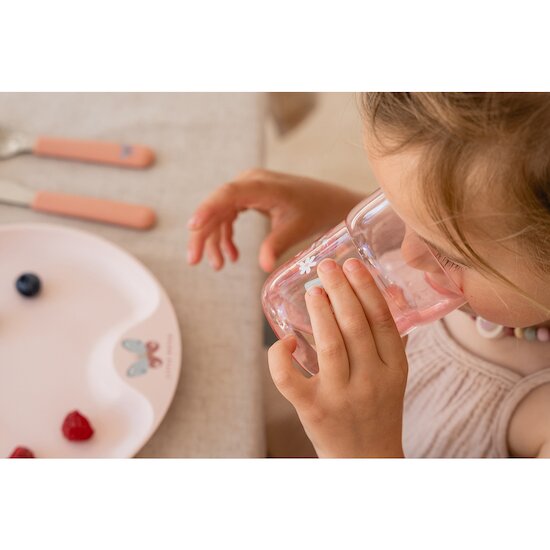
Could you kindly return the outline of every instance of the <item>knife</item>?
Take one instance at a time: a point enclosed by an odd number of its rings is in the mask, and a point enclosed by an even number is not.
[[[77,218],[136,229],[146,230],[154,226],[156,221],[155,211],[146,206],[91,197],[39,190],[33,191],[15,182],[0,180],[0,203],[18,206],[28,207],[35,211]]]

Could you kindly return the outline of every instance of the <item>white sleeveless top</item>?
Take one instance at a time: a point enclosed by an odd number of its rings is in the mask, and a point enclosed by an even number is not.
[[[442,320],[417,329],[410,334],[406,349],[409,363],[409,372],[404,405],[403,446],[406,457],[458,458],[463,457],[510,457],[507,442],[508,425],[515,408],[527,394],[542,384],[550,383],[550,366],[531,375],[523,376],[507,368],[475,356],[456,342],[449,333]]]

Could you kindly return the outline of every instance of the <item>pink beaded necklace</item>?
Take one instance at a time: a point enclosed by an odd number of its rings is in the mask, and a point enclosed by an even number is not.
[[[493,323],[484,319],[479,316],[469,315],[475,322],[478,333],[485,338],[492,339],[500,338],[506,336],[513,336],[519,339],[523,339],[529,341],[535,341],[546,342],[550,341],[550,329],[547,327],[540,327],[534,326],[522,328],[518,327],[509,327]]]

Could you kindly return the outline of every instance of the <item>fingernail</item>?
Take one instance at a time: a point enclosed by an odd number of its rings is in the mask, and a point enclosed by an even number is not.
[[[286,342],[295,339],[294,335],[290,334],[288,334],[284,336],[282,340]]]
[[[321,280],[318,278],[316,278],[309,281],[304,284],[304,287],[306,291],[310,289],[313,286],[317,286],[321,287],[323,286]]]
[[[335,270],[337,267],[337,265],[335,261],[331,259],[324,259],[319,265],[318,269],[322,272],[327,272]]]
[[[357,259],[355,258],[351,258],[353,259],[348,259],[344,264],[344,269],[349,272],[353,272],[358,270],[362,267],[362,263]]]
[[[318,286],[311,286],[307,291],[308,294],[311,295],[321,295],[323,292],[322,288]]]
[[[187,253],[187,262],[189,263],[193,263],[194,259],[195,256],[194,251],[190,250]]]
[[[191,229],[195,228],[198,224],[198,218],[197,216],[193,216],[188,220],[187,224],[187,228]]]

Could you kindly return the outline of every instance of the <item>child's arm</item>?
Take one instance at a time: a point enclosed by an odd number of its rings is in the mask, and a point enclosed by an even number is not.
[[[275,384],[279,390],[295,407],[307,434],[320,457],[403,457],[402,441],[402,424],[403,402],[407,376],[407,362],[404,345],[386,302],[365,266],[359,261],[347,261],[344,265],[348,267],[355,266],[355,270],[347,272],[333,262],[325,260],[319,264],[318,273],[326,293],[307,295],[306,302],[310,316],[318,355],[319,374],[309,379],[304,377],[293,367],[291,355],[296,343],[292,336],[278,342],[269,349],[269,366]],[[323,270],[328,265],[332,265],[332,270]]]
[[[508,445],[513,456],[524,457],[550,458],[550,383],[546,383],[531,391],[518,405],[510,421],[508,436]]]

